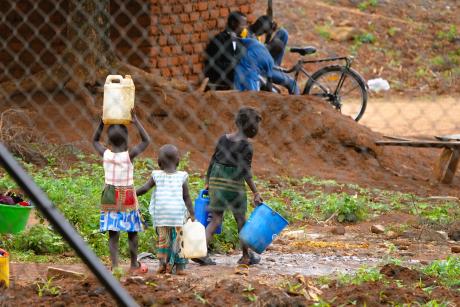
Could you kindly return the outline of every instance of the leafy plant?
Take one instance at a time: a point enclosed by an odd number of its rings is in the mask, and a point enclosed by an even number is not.
[[[52,296],[56,296],[60,295],[60,287],[56,286],[53,286],[52,281],[53,283],[53,277],[52,277],[48,279],[48,280],[36,283],[38,297],[42,297],[47,295]]]
[[[252,302],[256,302],[258,298],[255,294],[251,293],[247,294],[245,296],[248,301]]]
[[[371,44],[375,42],[376,40],[376,38],[374,34],[367,32],[365,33],[360,34],[355,37],[355,41],[362,43],[369,43]]]
[[[450,42],[452,42],[457,38],[458,34],[457,28],[455,24],[454,26],[453,24],[448,27],[450,28],[444,31],[439,31],[436,36],[437,36],[438,39],[442,40],[446,40]]]
[[[208,304],[208,301],[203,297],[201,293],[197,292],[194,293],[195,299],[195,300],[204,305]]]
[[[450,287],[460,286],[460,257],[455,257],[451,256],[444,260],[438,260],[434,261],[422,270],[426,274],[439,278],[442,283],[443,284]]]
[[[366,10],[370,7],[376,7],[378,4],[378,0],[365,0],[367,1],[363,1],[358,4],[358,9],[362,10],[360,11],[364,11]]]
[[[331,216],[332,214],[336,214],[338,222],[356,222],[365,218],[366,212],[366,199],[355,195],[352,196],[345,193],[341,194],[330,194],[327,198],[325,203],[321,208],[322,212],[327,216]]]
[[[341,284],[346,285],[359,285],[365,282],[374,282],[379,281],[383,279],[383,275],[381,274],[377,268],[368,268],[362,267],[358,269],[358,271],[354,274],[352,274],[340,275],[338,279]]]
[[[29,229],[15,236],[12,242],[13,249],[25,251],[33,251],[36,255],[52,254],[61,253],[69,249],[69,248],[63,241],[59,235],[55,233],[47,227],[43,225],[35,225]]]
[[[315,28],[315,32],[323,38],[329,40],[331,37],[331,30],[329,25],[322,25],[320,26],[316,26]]]

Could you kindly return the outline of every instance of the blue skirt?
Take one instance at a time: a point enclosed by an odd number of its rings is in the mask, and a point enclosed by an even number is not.
[[[142,218],[139,210],[134,210],[127,212],[111,212],[101,211],[100,220],[100,232],[113,231],[137,232],[144,231]]]

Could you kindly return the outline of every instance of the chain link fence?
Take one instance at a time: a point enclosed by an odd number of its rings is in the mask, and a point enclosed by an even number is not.
[[[455,176],[451,186],[440,185],[431,171],[440,152],[432,149],[413,149],[379,146],[375,142],[384,139],[384,134],[399,138],[421,136],[434,141],[434,135],[453,134],[460,128],[457,120],[460,110],[455,98],[446,97],[439,100],[433,95],[417,97],[368,92],[367,107],[359,123],[343,115],[326,99],[310,95],[291,95],[281,86],[281,93],[249,91],[241,93],[233,90],[208,90],[211,84],[203,73],[206,59],[204,53],[212,37],[225,29],[230,12],[239,11],[247,15],[249,24],[265,13],[266,2],[250,0],[169,1],[155,0],[9,1],[2,1],[2,13],[0,17],[0,140],[17,156],[27,163],[29,169],[58,205],[69,199],[58,196],[68,187],[43,179],[43,168],[49,177],[62,178],[62,171],[75,168],[70,177],[79,187],[96,203],[100,191],[79,181],[79,174],[92,184],[91,177],[101,175],[101,169],[92,170],[100,161],[93,157],[92,136],[102,114],[104,83],[108,74],[131,75],[135,86],[135,111],[153,141],[137,166],[142,167],[137,184],[148,176],[150,170],[157,167],[156,160],[160,146],[168,143],[175,144],[183,155],[182,166],[202,179],[219,137],[235,130],[235,115],[241,106],[253,106],[262,114],[261,130],[254,140],[253,169],[263,190],[284,189],[286,181],[301,189],[314,178],[328,179],[384,189],[395,189],[424,194],[434,191],[453,193],[459,181]],[[287,48],[307,45],[314,35],[322,37],[316,55],[306,55],[304,59],[348,55],[348,50],[336,50],[315,20],[289,21],[289,16],[276,19],[280,11],[290,12],[293,8],[280,1],[274,1],[275,20],[291,34]],[[373,70],[365,54],[357,52],[353,66],[365,81],[379,76],[379,67]],[[321,18],[331,27],[343,22],[334,12]],[[287,52],[281,66],[294,65],[301,55]],[[63,213],[83,232],[77,212],[70,210]],[[105,246],[106,242],[98,243],[89,229],[85,234],[94,248]],[[0,190],[17,189],[8,179],[2,178]],[[139,142],[136,130],[129,125],[131,146]],[[329,63],[312,63],[305,66],[310,73]],[[309,5],[293,1],[287,1],[301,10],[307,10]],[[308,81],[305,77],[298,82],[301,94]],[[326,80],[335,84],[341,78],[339,73]],[[349,92],[360,86],[356,82],[349,85]],[[356,16],[351,13],[342,19],[351,20]],[[81,202],[85,197],[81,195],[72,201]],[[390,86],[396,84],[390,75]],[[192,187],[197,190],[202,182]]]

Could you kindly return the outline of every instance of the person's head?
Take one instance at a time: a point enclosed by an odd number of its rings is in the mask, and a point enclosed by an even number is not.
[[[249,27],[252,33],[253,33],[257,36],[259,36],[265,34],[271,33],[273,28],[273,23],[272,18],[266,15],[262,15],[264,16],[261,16]]]
[[[247,27],[247,20],[246,15],[238,11],[234,11],[229,14],[227,21],[227,30],[234,32],[235,34],[239,36],[243,30],[243,29]]]
[[[261,115],[256,109],[249,107],[243,107],[238,111],[235,122],[238,128],[246,137],[251,138],[255,137],[258,134],[259,124],[262,119]]]
[[[126,126],[124,125],[118,124],[114,124],[116,125],[110,125],[108,129],[108,139],[110,144],[115,147],[127,147],[128,143],[128,130]]]
[[[163,170],[168,169],[176,169],[179,163],[180,159],[179,152],[176,146],[175,146],[171,144],[166,144],[160,148],[158,162],[159,167]]]

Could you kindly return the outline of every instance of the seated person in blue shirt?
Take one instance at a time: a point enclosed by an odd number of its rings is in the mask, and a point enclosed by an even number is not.
[[[276,66],[280,66],[283,58],[288,39],[288,32],[283,28],[277,29],[277,24],[268,16],[265,15],[258,18],[249,28],[249,36],[253,38],[260,37],[265,34],[266,36],[265,45],[273,59]],[[275,67],[273,71],[273,83],[281,85],[288,89],[289,93],[292,94],[299,95],[300,92],[296,83],[295,80]]]
[[[267,90],[271,91],[272,87],[273,70],[274,62],[272,57],[265,46],[255,39],[251,38],[244,38],[240,40],[244,47],[243,54],[235,68],[234,83],[234,89],[241,91],[259,91],[261,86],[260,77],[261,76],[267,79]]]

